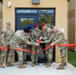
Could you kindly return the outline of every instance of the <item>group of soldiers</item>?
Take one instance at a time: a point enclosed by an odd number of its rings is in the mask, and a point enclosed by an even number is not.
[[[45,43],[45,47],[49,45],[51,46],[50,49],[46,50],[45,53],[45,54],[47,58],[47,62],[43,65],[46,65],[46,67],[50,67],[51,65],[52,60],[53,56],[53,50],[54,44],[64,44],[68,43],[66,39],[65,38],[64,33],[60,30],[58,30],[56,26],[52,26],[52,28],[48,28],[46,24],[47,23],[42,23],[41,25],[41,29],[40,31],[39,26],[38,24],[34,24],[34,28],[32,31],[31,27],[24,28],[24,30],[18,30],[15,32],[14,33],[12,29],[11,31],[11,24],[12,23],[8,22],[6,24],[6,29],[1,31],[0,39],[1,41],[1,46],[9,47],[8,48],[8,50],[0,50],[0,68],[5,68],[4,63],[5,58],[6,56],[6,63],[5,65],[8,67],[13,66],[12,61],[12,60],[14,53],[14,49],[17,48],[21,48],[25,49],[26,47],[26,50],[28,45],[30,46],[30,50],[33,52],[36,52],[36,54],[31,53],[31,66],[34,67],[34,66],[39,64],[38,61],[38,59],[40,55],[41,46],[40,45],[38,42],[38,40],[41,40],[40,43]],[[18,55],[18,59],[19,63],[18,68],[23,68],[27,67],[24,65],[28,63],[25,61],[26,59],[27,52],[16,50],[16,51]],[[59,50],[60,48],[62,62],[61,63],[57,69],[65,69],[66,64],[67,66],[66,60],[66,56],[68,48],[67,47],[59,46]]]

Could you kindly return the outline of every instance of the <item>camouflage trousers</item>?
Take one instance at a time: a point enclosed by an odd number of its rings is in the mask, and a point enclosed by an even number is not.
[[[52,61],[53,53],[53,48],[52,46],[49,50],[45,51],[46,56],[49,61],[49,58],[51,62]]]
[[[25,52],[23,52],[23,62],[27,61],[26,60],[27,55],[31,53]],[[23,44],[23,46],[22,44],[23,49],[31,50],[30,46],[31,47],[32,46],[28,45]]]
[[[16,50],[17,54],[18,54],[18,58],[19,64],[23,63],[23,51],[20,51]],[[8,57],[8,62],[11,63],[11,59],[13,56],[14,49],[11,49],[10,54],[11,54],[9,58]]]
[[[40,50],[40,46],[32,46],[32,51],[38,53],[36,54],[31,54],[31,59],[33,63],[34,61],[37,62],[38,60]]]
[[[27,61],[26,60],[27,53],[25,52],[23,52],[23,62]]]
[[[7,49],[9,50],[5,51],[6,50],[0,51],[0,62],[2,65],[6,56],[6,63],[10,61],[11,61],[12,57],[14,53],[14,52],[11,48],[10,50],[10,46],[6,46],[9,48]]]
[[[4,62],[4,61],[7,51],[3,50],[1,51],[0,49],[0,64],[3,64]]]
[[[62,47],[64,48],[60,49],[61,57],[62,61],[61,62],[62,64],[66,62],[66,58],[68,47]]]
[[[18,55],[18,58],[19,64],[23,63],[23,56],[24,52],[22,51],[16,51]]]

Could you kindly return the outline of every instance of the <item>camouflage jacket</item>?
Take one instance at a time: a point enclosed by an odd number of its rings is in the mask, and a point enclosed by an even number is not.
[[[33,37],[33,33],[32,32],[28,34],[28,37],[29,41],[34,42]]]
[[[28,43],[28,45],[35,45],[37,43],[30,42],[27,35],[24,35],[23,30],[20,30],[16,31],[16,32],[12,38],[10,42],[11,47],[21,47],[22,44],[25,45],[26,48]]]
[[[58,30],[54,33],[53,31],[52,34],[51,33],[50,38],[47,40],[41,42],[43,43],[47,43],[51,41],[53,41],[54,44],[59,44],[68,43],[65,37],[63,32],[59,30]]]
[[[49,28],[44,29],[46,30],[42,30],[42,34],[43,40],[45,40],[49,39],[50,35],[51,35],[51,31],[53,31]]]
[[[14,34],[14,32],[10,29],[5,29],[7,30],[2,30],[1,33],[1,39],[0,37],[1,41],[1,44],[4,45],[9,45],[9,41],[10,41]]]
[[[39,28],[37,32],[34,28],[34,30],[32,30],[32,35],[33,33],[32,37],[35,42],[37,42],[37,41],[41,35],[41,30]]]

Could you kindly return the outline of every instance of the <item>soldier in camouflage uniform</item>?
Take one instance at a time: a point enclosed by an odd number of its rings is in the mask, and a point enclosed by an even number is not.
[[[14,32],[10,29],[11,25],[10,21],[9,23],[8,21],[6,24],[6,29],[1,31],[1,42],[2,46],[7,46],[8,47],[8,51],[0,51],[1,52],[0,57],[0,66],[1,68],[5,68],[5,66],[3,64],[5,56],[6,56],[6,60],[7,58],[6,62],[6,66],[14,66],[12,64],[8,63],[8,59],[9,59],[11,55],[10,51],[10,47],[9,42],[12,37],[14,34]],[[12,54],[13,54],[13,53],[12,52]]]
[[[52,40],[54,42],[49,45],[53,46],[55,44],[67,44],[68,43],[65,37],[63,32],[62,31],[57,29],[56,26],[54,27],[52,27],[52,32],[53,30],[51,37],[50,36],[49,40],[43,41],[46,43],[47,41],[47,43],[51,41]],[[66,56],[68,48],[64,46],[59,46],[59,50],[60,48],[62,62],[61,63],[57,69],[66,69],[63,67],[67,65],[66,60]]]
[[[32,38],[32,31],[31,27],[27,27],[29,30],[29,32],[27,36],[28,36],[28,40],[31,42],[35,42],[34,41]],[[26,60],[25,56],[26,58],[26,53],[24,51],[23,55],[24,54],[23,58],[24,62],[24,64],[29,64],[24,60]],[[32,45],[27,45],[27,49],[30,50],[32,49]],[[27,53],[27,55],[29,54],[31,53]],[[24,46],[26,49],[25,45]]]
[[[38,46],[40,44],[31,42],[28,40],[28,36],[27,35],[29,31],[26,27],[23,32],[23,30],[20,30],[16,31],[16,32],[12,38],[10,42],[10,48],[13,49],[18,47],[19,48],[23,48],[23,46],[24,44],[27,49],[27,44],[30,45],[34,45]],[[16,51],[18,54],[19,64],[18,68],[25,68],[25,66],[23,62],[23,51]],[[11,62],[10,59],[9,62]],[[12,54],[12,51],[11,52]]]
[[[38,46],[32,46],[32,51],[36,51],[37,54],[35,55],[32,54],[31,56],[32,64],[30,64],[34,67],[36,65],[38,65],[38,61],[37,63],[38,60],[40,49],[42,47]],[[36,29],[32,30],[32,38],[34,42],[37,42],[41,35],[41,30],[39,29],[38,24],[35,24],[34,27]]]
[[[42,23],[42,40],[44,40],[44,41],[49,39],[51,36],[50,37],[52,30],[46,26],[46,23]],[[53,53],[53,48],[52,46],[49,50],[45,51],[46,56],[48,61],[47,62],[46,64],[45,62],[46,67],[50,67],[51,65]],[[51,41],[48,43],[46,41],[45,46],[49,45],[49,43],[53,42]],[[44,43],[44,42],[43,41],[43,43]]]

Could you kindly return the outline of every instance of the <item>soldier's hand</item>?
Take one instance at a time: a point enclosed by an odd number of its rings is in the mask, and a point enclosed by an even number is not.
[[[52,46],[54,46],[54,43],[49,44]]]
[[[39,39],[42,40],[43,37],[41,35]]]
[[[39,46],[38,42],[37,44],[36,42],[35,46]]]

